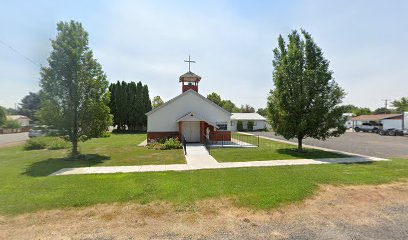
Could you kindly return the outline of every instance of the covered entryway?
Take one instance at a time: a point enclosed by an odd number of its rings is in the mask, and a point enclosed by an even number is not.
[[[181,117],[176,121],[179,125],[179,129],[180,139],[184,136],[187,142],[192,143],[200,143],[198,142],[204,143],[206,135],[207,127],[210,128],[207,130],[213,131],[215,127],[216,129],[216,124],[212,123],[196,113],[190,112]]]
[[[183,121],[182,124],[182,133],[184,136],[187,142],[192,143],[196,143],[200,142],[200,122],[198,121]]]

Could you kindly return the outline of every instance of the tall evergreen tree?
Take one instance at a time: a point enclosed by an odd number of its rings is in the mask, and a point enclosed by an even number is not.
[[[319,139],[325,139],[331,136],[338,136],[345,132],[344,120],[342,117],[343,110],[340,105],[345,94],[332,77],[332,71],[329,70],[329,61],[324,58],[322,50],[315,43],[310,34],[303,30],[300,35],[297,31],[293,31],[288,37],[290,42],[287,45],[281,35],[278,39],[278,47],[274,49],[274,54],[273,67],[274,65],[273,77],[275,89],[271,90],[268,99],[268,114],[273,130],[278,134],[287,139],[296,138],[298,141],[298,150],[302,152],[302,143],[303,139],[309,137]]]
[[[127,110],[128,116],[128,124],[127,124],[130,131],[135,131],[136,129],[139,118],[138,114],[138,110],[136,105],[137,97],[136,95],[137,87],[135,82],[130,82],[128,85],[128,112]]]
[[[143,128],[146,129],[147,125],[147,118],[146,113],[152,110],[152,105],[149,94],[149,90],[147,85],[144,85],[143,88],[143,95],[145,110],[143,116]]]
[[[136,86],[136,99],[134,104],[136,108],[136,113],[137,119],[136,126],[136,130],[141,131],[139,130],[143,130],[144,122],[145,110],[145,106],[143,96],[143,86],[141,82],[139,81]]]
[[[101,66],[94,57],[92,52],[88,46],[88,34],[79,22],[72,21],[70,22],[58,22],[57,27],[58,33],[56,39],[52,41],[52,51],[48,60],[49,66],[41,69],[42,104],[39,116],[42,116],[42,121],[53,125],[58,128],[63,135],[67,135],[72,144],[72,155],[78,155],[78,141],[100,136],[111,124],[111,118],[108,105],[109,101],[108,82],[105,74]]]

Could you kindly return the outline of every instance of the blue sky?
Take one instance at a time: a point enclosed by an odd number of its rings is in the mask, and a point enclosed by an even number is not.
[[[286,35],[293,29],[303,28],[310,32],[329,60],[336,80],[348,93],[343,103],[374,108],[383,106],[382,99],[396,99],[408,95],[408,16],[408,1],[245,1],[138,1],[17,1],[2,1],[0,19],[0,40],[4,42],[39,64],[46,65],[46,60],[51,50],[49,39],[54,39],[56,34],[56,22],[61,21],[76,20],[82,22],[90,37],[90,46],[111,81],[141,81],[149,85],[151,97],[159,95],[166,101],[180,93],[181,87],[178,82],[178,77],[189,69],[183,61],[190,54],[197,63],[192,65],[192,71],[203,77],[198,91],[204,95],[215,91],[225,99],[230,99],[238,105],[249,104],[257,108],[265,106],[267,94],[272,87],[272,50],[276,47],[278,34]],[[39,90],[39,66],[28,61],[0,43],[0,106],[12,107],[29,92]]]

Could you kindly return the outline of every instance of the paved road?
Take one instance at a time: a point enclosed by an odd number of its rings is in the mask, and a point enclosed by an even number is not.
[[[314,139],[305,139],[304,144],[332,149],[371,156],[386,158],[392,158],[401,157],[408,158],[408,137],[396,136],[381,136],[377,134],[367,133],[347,132],[340,137],[327,139],[326,141],[322,141]],[[276,135],[272,132],[256,132],[253,134],[258,134],[261,136],[271,137],[281,139],[285,139]],[[298,142],[294,139],[290,141]]]
[[[2,146],[6,146],[12,144],[24,141],[28,139],[28,132],[24,132],[24,133],[3,134],[0,134],[0,147]]]

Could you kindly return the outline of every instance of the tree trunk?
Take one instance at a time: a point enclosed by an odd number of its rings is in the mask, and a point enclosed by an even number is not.
[[[74,110],[73,117],[73,124],[72,141],[72,155],[76,156],[77,154],[78,156],[78,119],[77,112],[78,111]]]
[[[302,144],[303,138],[304,137],[298,137],[298,152],[303,152]]]
[[[76,156],[77,154],[78,156],[78,151],[77,147],[78,143],[77,139],[73,139],[72,142],[72,155]]]

